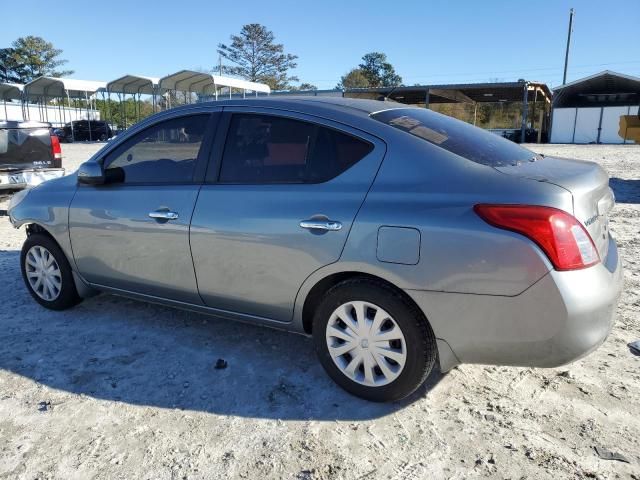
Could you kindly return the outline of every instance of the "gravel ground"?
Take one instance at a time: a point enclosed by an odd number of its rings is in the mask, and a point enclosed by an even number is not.
[[[609,171],[618,202],[610,223],[624,260],[626,285],[618,310],[618,320],[608,340],[593,355],[561,369],[535,369],[464,365],[443,376],[435,373],[418,393],[403,403],[388,405],[367,403],[345,394],[326,377],[313,354],[311,341],[303,337],[105,295],[96,297],[67,312],[49,312],[36,305],[23,287],[18,265],[19,250],[25,234],[0,218],[0,274],[2,281],[0,324],[0,478],[40,479],[139,478],[149,479],[246,478],[352,479],[359,478],[627,478],[640,479],[640,357],[632,356],[626,344],[640,338],[640,146],[535,146],[530,147],[543,153],[598,161]],[[70,172],[100,145],[63,145],[64,161]],[[595,447],[622,454],[630,463],[598,458]],[[226,370],[213,368],[219,357],[229,362]]]

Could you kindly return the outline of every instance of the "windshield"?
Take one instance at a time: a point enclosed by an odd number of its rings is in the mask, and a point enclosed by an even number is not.
[[[393,127],[397,128],[466,159],[477,163],[493,167],[516,165],[521,162],[535,161],[540,158],[534,153],[509,140],[466,123],[447,116],[436,113],[427,109],[409,108],[387,110],[371,114],[371,117]]]

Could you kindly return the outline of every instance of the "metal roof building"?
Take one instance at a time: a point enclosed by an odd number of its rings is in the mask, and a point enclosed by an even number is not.
[[[640,78],[606,70],[597,74],[568,83],[554,89],[553,93],[551,139],[551,143],[627,143],[640,142],[640,121],[638,117],[638,106],[640,102]]]
[[[471,104],[493,102],[519,102],[523,101],[532,102],[538,96],[542,99],[551,100],[551,91],[545,83],[523,81],[514,82],[498,82],[466,84],[448,84],[392,87],[357,89],[347,89],[346,93],[350,96],[365,96],[378,95],[407,104],[424,104],[449,103],[454,102]]]
[[[539,129],[537,137],[539,142],[542,132],[546,134],[552,94],[548,86],[540,82],[522,80],[515,82],[498,82],[463,84],[445,84],[353,89],[340,90],[276,92],[272,95],[293,95],[340,96],[356,98],[381,99],[385,98],[410,105],[420,105],[432,109],[434,105],[445,104],[462,104],[472,106],[474,118],[478,105],[492,103],[504,104],[511,103],[516,103],[521,105],[519,114],[520,118],[518,127],[504,130],[510,130],[514,140],[524,142],[526,131],[537,121]],[[543,106],[536,111],[536,107],[541,101]]]
[[[553,104],[555,108],[601,106],[640,105],[640,78],[606,70],[594,75],[577,80],[555,88],[553,92]]]

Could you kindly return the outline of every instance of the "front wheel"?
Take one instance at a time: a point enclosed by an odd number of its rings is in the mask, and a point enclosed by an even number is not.
[[[417,307],[391,286],[379,281],[362,278],[353,278],[340,283],[330,289],[321,301],[314,317],[313,332],[315,347],[321,363],[331,378],[348,392],[365,399],[379,402],[399,400],[411,394],[425,381],[436,361],[437,349],[434,335],[427,321]]]
[[[38,233],[33,233],[26,239],[21,252],[21,269],[24,282],[32,297],[41,305],[51,310],[63,310],[74,306],[82,300],[78,294],[73,278],[72,270],[63,252],[54,240],[46,234]]]

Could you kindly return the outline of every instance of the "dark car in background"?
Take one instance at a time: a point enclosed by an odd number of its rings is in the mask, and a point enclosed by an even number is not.
[[[52,134],[58,138],[59,142],[64,142],[65,140],[65,136],[64,129],[59,127],[52,129]]]
[[[61,165],[62,157],[59,139],[53,134],[50,123],[14,121],[0,121],[0,190],[23,188],[29,185],[36,185],[47,180],[64,176],[64,170]]]
[[[63,135],[61,140],[65,142],[80,141],[105,141],[114,136],[112,129],[106,121],[92,120],[79,120],[65,124],[62,130]]]

